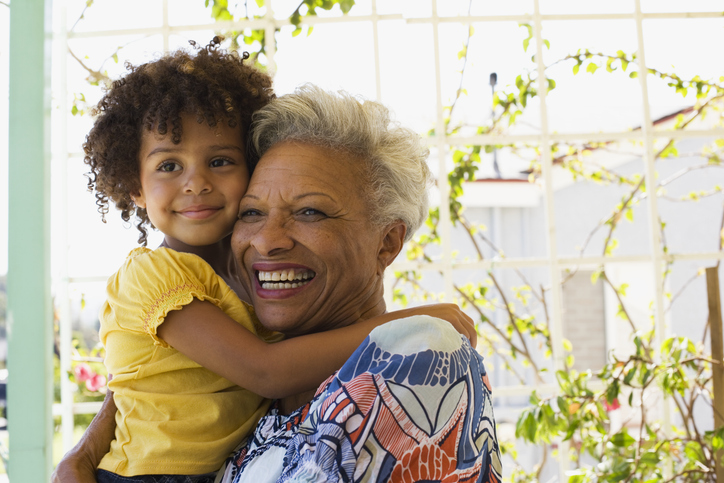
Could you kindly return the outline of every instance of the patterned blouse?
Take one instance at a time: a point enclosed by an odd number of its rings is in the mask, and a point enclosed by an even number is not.
[[[321,385],[312,401],[288,415],[280,415],[275,404],[260,421],[244,446],[227,460],[226,467],[219,474],[223,482],[400,482],[427,481],[496,483],[501,481],[501,463],[491,400],[491,390],[481,356],[447,323],[428,316],[417,316],[386,324],[375,329],[339,371]]]

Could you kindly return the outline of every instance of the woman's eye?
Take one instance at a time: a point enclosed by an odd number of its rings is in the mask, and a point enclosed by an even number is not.
[[[181,169],[181,167],[178,163],[172,162],[163,162],[158,168],[159,171],[167,172],[171,172],[176,171]]]
[[[233,163],[229,160],[224,158],[214,158],[210,163],[210,167],[214,167],[213,168],[225,166]]]
[[[261,212],[257,210],[251,209],[247,209],[241,211],[238,216],[238,219],[243,220],[250,220],[256,217],[261,216]]]
[[[304,208],[299,212],[301,216],[307,217],[318,218],[322,218],[326,217],[326,214],[319,210],[312,208]]]

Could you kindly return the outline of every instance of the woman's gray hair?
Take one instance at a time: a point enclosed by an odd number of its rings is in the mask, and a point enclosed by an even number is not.
[[[278,143],[291,141],[323,147],[348,153],[364,161],[363,171],[366,175],[367,188],[363,189],[372,212],[372,222],[382,227],[399,220],[405,223],[407,230],[405,241],[409,240],[428,215],[428,190],[432,177],[426,162],[429,151],[419,135],[391,120],[389,110],[378,102],[358,99],[343,91],[332,93],[310,84],[296,88],[295,92],[275,99],[255,113],[250,131],[250,169],[254,167],[263,154]]]

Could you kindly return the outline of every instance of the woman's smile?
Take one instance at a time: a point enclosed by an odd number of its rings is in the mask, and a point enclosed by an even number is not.
[[[288,292],[292,289],[296,289],[308,285],[315,277],[315,272],[304,267],[298,266],[287,268],[272,269],[271,267],[261,267],[265,264],[257,264],[254,268],[256,272],[257,289],[261,298],[276,298],[280,296],[288,296],[298,293],[295,291],[294,293]]]

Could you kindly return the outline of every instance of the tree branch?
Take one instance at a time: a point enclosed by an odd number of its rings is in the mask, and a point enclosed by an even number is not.
[[[637,330],[637,329],[632,320],[624,304],[620,294],[608,277],[605,271],[601,271],[601,275],[603,279],[610,287],[614,292],[622,311],[626,317],[626,319],[629,323],[634,334]]]
[[[472,35],[471,26],[468,27],[468,32],[465,44],[465,53],[464,57],[463,66],[460,73],[460,80],[458,89],[457,89],[455,98],[450,108],[449,116],[450,120],[457,102],[460,98],[461,93],[467,64],[468,56],[467,54],[471,37]],[[470,16],[472,4],[472,0],[470,0],[468,10],[468,16]]]

